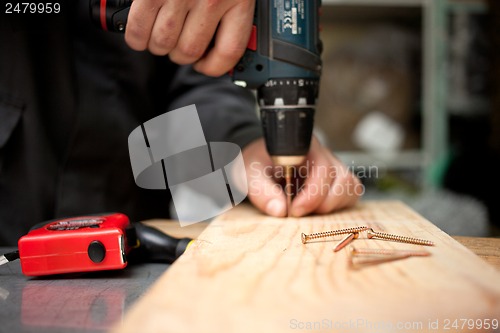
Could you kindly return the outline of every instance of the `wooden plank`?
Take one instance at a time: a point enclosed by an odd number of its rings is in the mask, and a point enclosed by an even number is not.
[[[126,316],[114,332],[229,332],[349,331],[370,332],[405,331],[428,332],[445,331],[446,320],[475,319],[500,319],[500,275],[496,270],[435,226],[399,202],[364,202],[352,209],[331,215],[294,219],[278,219],[265,216],[249,207],[238,207],[210,224],[194,244],[157,282]],[[357,226],[361,224],[382,231],[426,239],[436,242],[436,247],[425,247],[433,255],[429,257],[411,258],[352,270],[348,264],[348,249],[333,254],[333,248],[340,237],[305,244],[301,243],[300,234]],[[354,244],[359,247],[409,249],[423,249],[424,247],[378,240],[368,240],[362,235]],[[468,326],[453,331],[471,331]]]
[[[500,270],[500,238],[483,237],[452,236],[454,239],[493,266],[498,270]],[[143,221],[143,223],[154,227],[172,236],[180,238],[186,237],[193,238],[197,238],[206,228],[209,224],[209,222],[203,222],[181,227],[177,221],[164,219],[156,219],[152,220]]]
[[[184,238],[186,237],[195,239],[204,231],[209,224],[208,222],[202,222],[181,227],[178,222],[172,220],[158,219],[149,220],[143,221],[141,222],[147,225],[154,227],[171,236],[178,238]]]

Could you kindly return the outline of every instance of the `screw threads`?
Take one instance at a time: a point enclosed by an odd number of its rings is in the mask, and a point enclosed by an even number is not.
[[[346,229],[335,230],[323,232],[315,233],[307,235],[303,233],[301,235],[301,239],[303,244],[310,240],[320,238],[329,237],[344,234],[358,233],[362,231],[368,230],[368,227],[364,226],[358,226],[360,227],[344,228]]]
[[[415,238],[405,236],[401,236],[385,233],[372,231],[374,230],[369,228],[367,234],[369,239],[374,238],[376,238],[388,240],[405,243],[418,245],[433,246],[435,244],[431,241]]]

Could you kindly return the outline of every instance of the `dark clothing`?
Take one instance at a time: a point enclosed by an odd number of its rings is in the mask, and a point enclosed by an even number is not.
[[[233,85],[229,77],[214,79],[195,73],[190,67],[174,65],[167,57],[156,57],[147,52],[136,52],[128,48],[122,35],[100,31],[92,25],[88,17],[88,0],[63,2],[63,14],[41,17],[31,23],[29,19],[10,16],[0,16],[0,246],[12,245],[36,223],[58,217],[112,211],[123,212],[134,220],[168,216],[169,191],[143,190],[135,185],[128,155],[127,138],[131,131],[145,121],[170,110],[193,104],[197,106],[207,141],[229,141],[243,146],[260,136],[260,127],[254,109],[254,99],[250,92]]]

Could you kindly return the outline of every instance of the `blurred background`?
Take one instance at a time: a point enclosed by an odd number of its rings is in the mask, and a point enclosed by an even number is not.
[[[323,0],[322,15],[322,31],[324,68],[316,121],[316,135],[346,164],[360,177],[366,187],[365,200],[388,199],[402,200],[451,235],[486,236],[500,236],[500,87],[500,0]]]

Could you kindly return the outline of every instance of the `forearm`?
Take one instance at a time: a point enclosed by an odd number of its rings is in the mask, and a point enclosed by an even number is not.
[[[242,147],[262,136],[260,122],[257,116],[254,97],[251,92],[233,84],[229,77],[211,78],[195,72],[190,66],[184,66],[179,69],[169,94],[176,97],[167,109],[172,110],[192,104],[196,105],[207,141],[226,141],[235,143]]]

